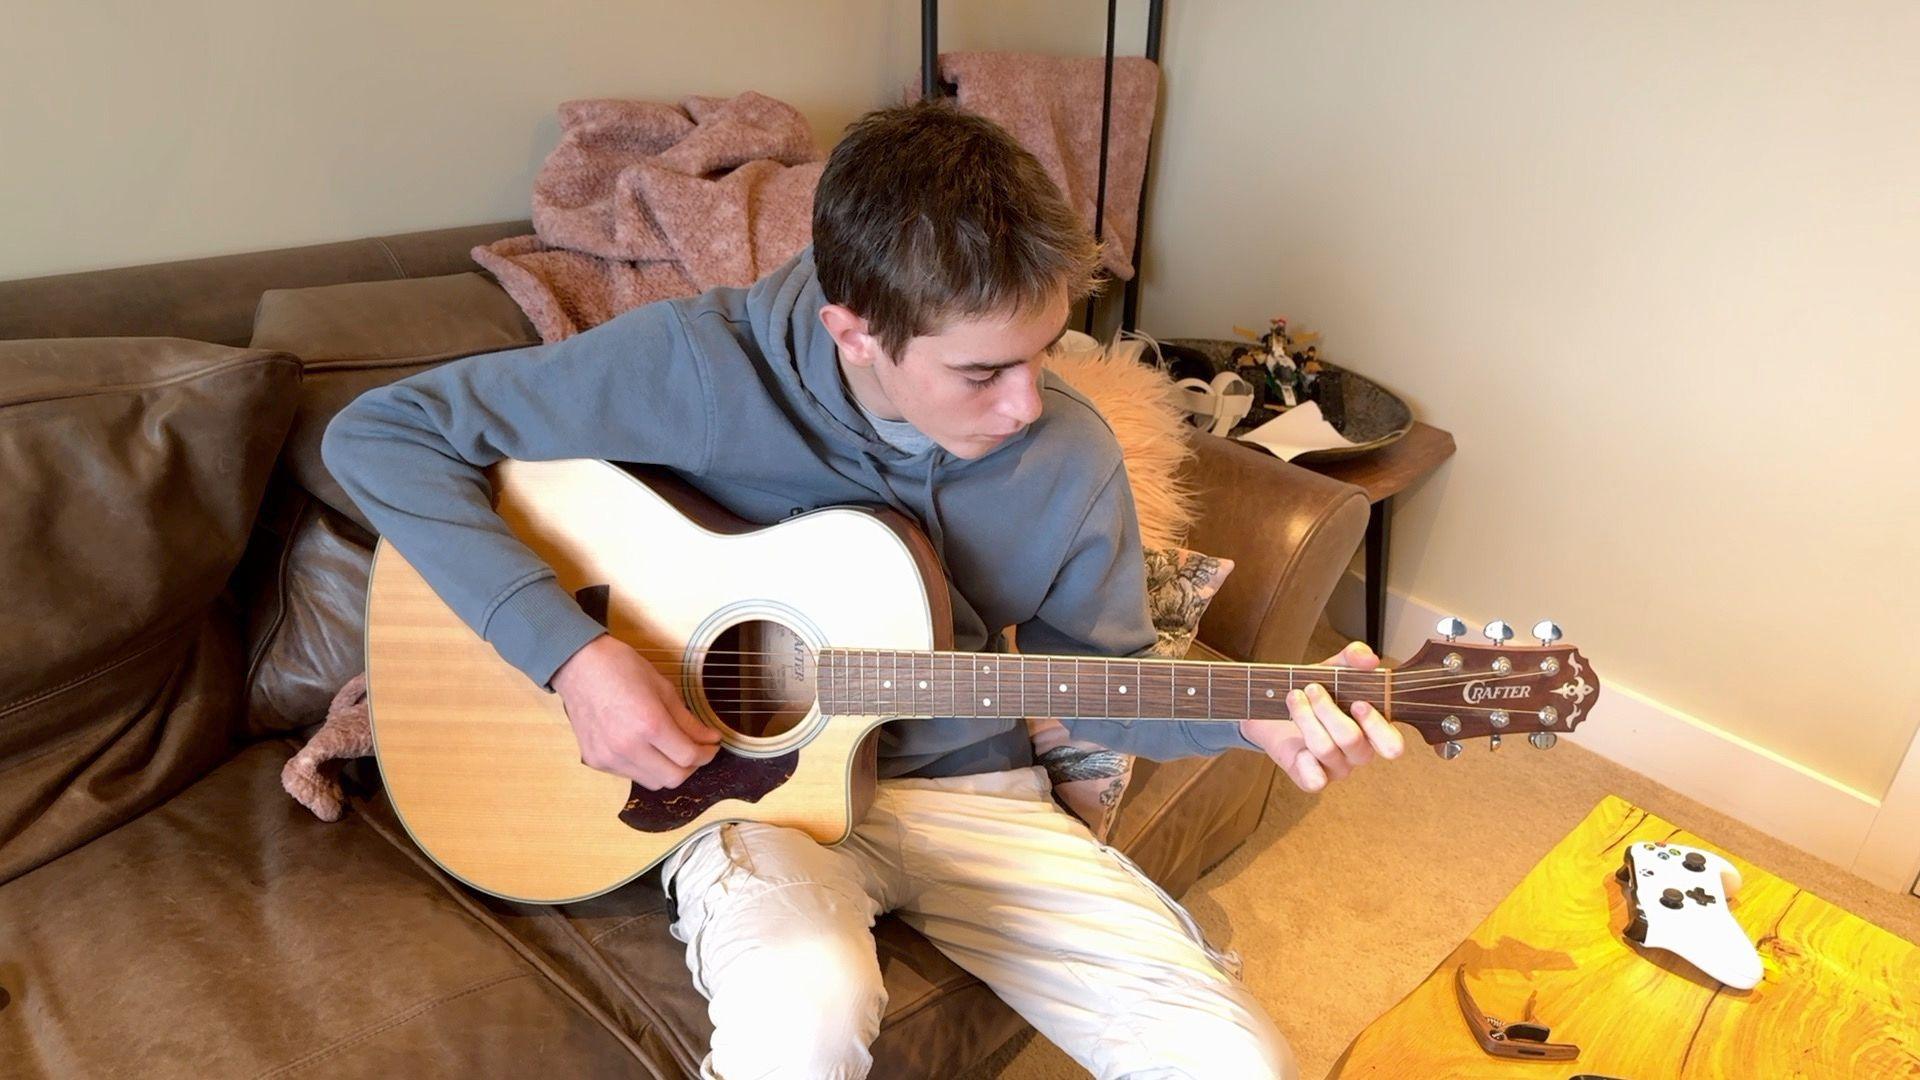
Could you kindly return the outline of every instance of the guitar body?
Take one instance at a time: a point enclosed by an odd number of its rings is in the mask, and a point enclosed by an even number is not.
[[[822,509],[764,529],[745,525],[671,477],[640,477],[607,461],[502,462],[489,470],[499,514],[589,612],[679,686],[693,713],[723,732],[719,756],[678,789],[655,793],[584,765],[560,697],[535,686],[462,622],[397,551],[383,541],[374,556],[366,620],[369,702],[376,752],[386,789],[406,830],[436,863],[472,887],[509,899],[551,904],[590,897],[620,886],[655,866],[692,833],[717,821],[754,820],[794,827],[829,845],[846,838],[872,791],[876,730],[890,715],[826,716],[817,707],[813,657],[828,646],[919,650],[950,649],[951,615],[944,578],[929,543],[899,514],[855,508]]]

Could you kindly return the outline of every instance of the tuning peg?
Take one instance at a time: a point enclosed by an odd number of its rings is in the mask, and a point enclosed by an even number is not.
[[[1562,634],[1561,628],[1550,620],[1542,620],[1534,625],[1531,632],[1543,647],[1552,644],[1561,638]]]
[[[1457,741],[1450,740],[1439,746],[1437,753],[1445,760],[1452,760],[1460,756],[1464,750],[1462,744]]]
[[[1487,624],[1483,632],[1488,639],[1494,642],[1496,646],[1503,645],[1514,637],[1514,632],[1509,624],[1501,620],[1497,620]]]
[[[1462,620],[1454,616],[1447,616],[1440,620],[1436,628],[1439,634],[1451,642],[1467,633],[1467,626]]]
[[[1492,733],[1489,737],[1488,745],[1490,751],[1497,751],[1501,745],[1502,737],[1500,733]]]
[[[1529,735],[1529,741],[1535,748],[1543,750],[1551,749],[1557,742],[1557,734],[1550,732],[1535,732]]]

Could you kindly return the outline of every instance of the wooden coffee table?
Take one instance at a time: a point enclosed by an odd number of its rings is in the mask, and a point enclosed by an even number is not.
[[[1628,844],[1651,839],[1722,850],[1616,797],[1608,796],[1537,865],[1464,942],[1415,990],[1360,1034],[1332,1070],[1337,1077],[1569,1077],[1582,1072],[1622,1078],[1920,1077],[1920,948],[1724,851],[1744,877],[1730,910],[1759,948],[1765,977],[1752,991],[1732,990],[1665,952],[1643,952],[1622,937],[1628,909],[1614,876]],[[1469,991],[1484,1014],[1510,1024],[1527,1019],[1551,1027],[1551,1041],[1575,1043],[1582,1050],[1575,1061],[1516,1061],[1484,1053],[1462,1016],[1454,985],[1455,967],[1463,963]],[[1487,822],[1481,837],[1497,843],[1498,827]]]

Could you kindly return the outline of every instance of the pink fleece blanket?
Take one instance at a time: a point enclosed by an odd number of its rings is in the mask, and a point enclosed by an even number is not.
[[[957,86],[958,104],[1001,125],[1033,153],[1065,195],[1071,208],[1092,228],[1094,222],[1101,144],[1101,113],[1104,59],[995,52],[942,53],[939,64],[943,79]],[[1105,206],[1101,227],[1104,265],[1117,279],[1131,279],[1142,188],[1157,100],[1159,72],[1156,64],[1141,57],[1122,57],[1114,65]]]
[[[690,96],[677,105],[608,99],[569,101],[559,108],[563,137],[536,177],[531,201],[535,233],[474,248],[471,254],[518,302],[545,341],[558,341],[643,304],[726,285],[747,286],[809,244],[813,193],[825,164],[802,115],[786,104],[751,90],[730,98]],[[1103,66],[1101,59],[958,51],[940,57],[942,76],[957,85],[959,105],[1000,124],[1034,154],[1090,229],[1094,223],[1098,174]],[[1107,188],[1102,229],[1105,266],[1117,278],[1131,278],[1141,190],[1157,98],[1158,68],[1142,58],[1119,58],[1115,64]]]
[[[731,98],[687,97],[680,105],[603,99],[567,102],[559,108],[563,137],[536,177],[531,201],[535,234],[473,248],[472,254],[518,302],[546,342],[565,338],[639,305],[721,286],[747,286],[809,244],[813,192],[825,163],[804,118],[791,106],[751,90]]]

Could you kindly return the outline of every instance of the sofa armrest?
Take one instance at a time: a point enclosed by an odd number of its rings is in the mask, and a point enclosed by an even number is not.
[[[1242,662],[1303,663],[1307,642],[1334,589],[1364,536],[1370,508],[1363,489],[1326,477],[1230,440],[1194,432],[1188,436],[1197,450],[1187,474],[1198,494],[1198,514],[1185,545],[1204,553],[1233,559],[1237,565],[1209,606],[1198,637],[1221,654]]]

